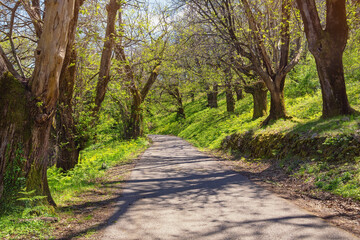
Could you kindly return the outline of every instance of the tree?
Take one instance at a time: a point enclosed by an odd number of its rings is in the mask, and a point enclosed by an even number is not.
[[[319,78],[321,86],[323,105],[322,115],[325,118],[346,114],[351,114],[355,112],[350,106],[347,96],[345,82],[343,64],[342,60],[344,51],[347,43],[348,33],[348,29],[346,11],[346,0],[338,0],[326,1],[326,26],[322,27],[315,0],[297,0],[297,5],[300,10],[304,25],[304,28],[309,46],[309,49],[315,59]]]
[[[56,166],[63,169],[65,171],[72,169],[77,164],[80,150],[76,138],[76,129],[73,116],[73,104],[72,104],[74,88],[76,79],[77,53],[75,42],[76,29],[79,15],[80,8],[83,4],[85,0],[76,0],[75,2],[74,15],[70,23],[68,34],[68,44],[67,44],[65,56],[59,80],[59,98],[57,107],[56,122],[56,143],[59,149],[56,158]]]
[[[32,76],[29,80],[19,77],[4,54],[1,54],[3,60],[12,70],[13,75],[6,72],[2,73],[1,84],[0,112],[3,117],[0,120],[0,165],[4,167],[0,171],[6,170],[6,165],[15,158],[21,148],[26,159],[26,184],[27,190],[35,190],[36,195],[47,196],[47,200],[50,204],[55,205],[50,193],[47,181],[47,149],[49,141],[50,128],[53,121],[56,105],[59,93],[58,83],[61,70],[68,41],[68,34],[70,21],[73,17],[75,0],[68,1],[45,1],[45,8],[46,13],[42,22],[37,19],[33,21],[38,37],[40,37],[35,53],[35,67]],[[34,8],[29,8],[27,1],[22,4],[32,18],[38,16],[36,13],[41,10]],[[0,172],[0,176],[3,176],[4,172]],[[1,187],[4,182],[0,182]],[[6,68],[10,71],[9,67]]]
[[[122,78],[122,85],[126,88],[130,101],[126,102],[118,99],[121,109],[123,117],[124,131],[124,139],[135,139],[143,135],[143,111],[142,106],[150,90],[158,77],[168,39],[167,34],[167,27],[165,21],[164,28],[160,32],[156,32],[155,29],[150,30],[149,28],[153,28],[149,22],[140,22],[138,26],[136,34],[138,38],[135,42],[143,43],[133,50],[132,60],[127,57],[125,49],[125,43],[124,38],[127,37],[131,40],[131,37],[125,35],[124,24],[121,11],[119,17],[119,34],[118,34],[115,46],[115,57],[117,61],[116,71],[118,77]],[[149,20],[146,14],[148,14],[145,10],[145,19]]]
[[[235,57],[236,67],[239,72],[246,70],[247,72],[252,71],[257,74],[260,78],[265,83],[271,94],[271,99],[270,114],[263,124],[268,124],[270,120],[275,120],[281,118],[287,117],[285,108],[284,95],[285,78],[287,74],[300,60],[301,52],[300,36],[294,24],[290,29],[291,20],[291,1],[287,0],[269,1],[254,1],[240,0],[241,4],[234,0],[213,0],[203,1],[193,0],[188,3],[193,9],[199,13],[202,18],[212,25],[212,28],[217,34],[221,38],[235,49],[236,55]],[[291,49],[297,54],[289,54]]]
[[[97,114],[105,97],[106,90],[110,79],[111,56],[113,52],[115,41],[115,27],[117,12],[120,9],[121,3],[119,3],[119,0],[110,0],[106,7],[108,15],[107,19],[107,23],[104,46],[102,53],[99,74],[99,78],[96,89],[95,106],[93,110],[95,115]]]

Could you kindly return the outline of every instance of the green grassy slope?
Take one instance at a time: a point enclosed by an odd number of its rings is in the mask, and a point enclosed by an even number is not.
[[[309,59],[307,64],[298,65],[288,76],[285,89],[287,113],[293,118],[286,120],[279,120],[261,129],[260,124],[266,117],[252,120],[252,96],[248,95],[236,103],[236,110],[234,114],[226,113],[226,102],[224,93],[219,95],[219,109],[210,109],[206,107],[206,95],[200,96],[193,102],[189,102],[185,105],[186,119],[177,120],[176,113],[161,112],[148,119],[152,128],[151,133],[176,135],[185,138],[195,146],[210,149],[218,149],[225,137],[235,133],[242,134],[250,130],[254,132],[254,137],[280,133],[284,134],[289,133],[299,134],[305,138],[322,137],[327,137],[325,142],[321,146],[338,139],[337,143],[349,134],[360,135],[360,116],[342,116],[329,119],[321,119],[322,102],[320,88],[313,59]],[[277,166],[291,176],[302,179],[304,183],[311,184],[318,190],[328,191],[341,196],[360,200],[360,157],[355,157],[355,160],[350,160],[332,157],[338,153],[326,151],[312,157],[300,158],[289,155],[282,159],[278,159]],[[358,111],[360,110],[360,61],[359,56],[351,56],[352,62],[347,55],[344,61],[346,66],[347,93],[351,106]],[[241,158],[241,161],[254,161],[258,163],[257,159]],[[153,105],[153,112],[157,110]]]
[[[175,113],[165,113],[159,114],[149,119],[153,128],[150,133],[165,134],[171,134],[180,136],[192,142],[195,146],[215,149],[219,147],[221,142],[225,137],[234,133],[242,133],[251,130],[255,131],[255,134],[262,133],[292,132],[297,133],[307,133],[323,135],[336,135],[342,133],[351,133],[360,129],[360,116],[338,117],[325,120],[321,118],[322,101],[320,88],[314,63],[310,57],[307,64],[303,64],[296,67],[288,76],[285,89],[287,113],[294,118],[287,120],[280,120],[264,128],[260,128],[260,124],[265,118],[252,120],[252,95],[246,94],[245,98],[236,103],[236,110],[234,114],[230,114],[226,112],[226,102],[224,93],[219,95],[219,108],[215,109],[210,109],[206,107],[206,95],[199,96],[197,100],[193,102],[188,102],[185,106],[186,120],[178,120]],[[346,67],[347,90],[350,103],[356,110],[360,110],[360,86],[358,82],[360,78],[360,63],[353,63],[350,67]]]

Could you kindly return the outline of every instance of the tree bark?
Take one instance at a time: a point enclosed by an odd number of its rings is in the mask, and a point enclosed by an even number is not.
[[[105,97],[105,95],[110,78],[111,57],[114,48],[115,40],[115,24],[116,20],[117,12],[120,8],[120,4],[118,0],[110,0],[110,2],[106,5],[106,9],[108,13],[107,20],[107,25],[106,29],[105,40],[102,52],[101,59],[98,81],[96,89],[95,106],[93,110],[94,116],[96,116],[98,112]]]
[[[75,47],[75,37],[80,7],[81,7],[85,0],[76,0],[75,2],[74,15],[71,21],[68,36],[68,42],[64,61],[59,80],[59,98],[56,119],[56,143],[58,150],[56,157],[56,166],[63,169],[65,171],[72,169],[77,164],[80,150],[76,140],[76,128],[74,123],[72,102],[75,82],[76,78],[76,71],[77,55]]]
[[[192,90],[190,93],[190,95],[191,101],[194,102],[195,100],[195,94]]]
[[[231,112],[231,113],[235,112],[235,102],[232,90],[232,86],[231,81],[232,79],[231,68],[226,68],[224,72],[225,72],[225,88],[226,96],[227,112]]]
[[[207,95],[208,103],[208,107],[213,108],[217,108],[218,106],[217,95],[218,97],[218,84],[216,83],[214,83],[211,90],[209,91],[208,91]]]
[[[9,73],[2,74],[0,71],[0,152],[0,200],[4,197],[4,189],[7,194],[13,186],[7,186],[4,182],[6,173],[10,165],[14,165],[23,170],[24,168],[24,162],[20,161],[21,158],[26,156],[31,146],[31,135],[32,123],[30,119],[30,115],[27,102],[29,93],[20,82]],[[12,178],[12,182],[15,182],[18,176],[7,176]]]
[[[74,88],[75,81],[76,77],[76,50],[72,49],[71,56],[70,65],[68,65],[64,71],[64,75],[63,78],[60,78],[60,86],[59,84],[60,92],[59,101],[57,110],[56,121],[56,144],[58,148],[58,153],[56,157],[56,167],[64,169],[62,170],[67,171],[71,169],[77,164],[80,150],[77,145],[76,138],[76,130],[73,117],[72,99]]]
[[[50,134],[50,128],[52,124],[59,93],[59,77],[63,63],[65,53],[68,40],[68,32],[70,20],[72,19],[74,10],[74,0],[67,1],[46,1],[45,6],[46,11],[43,31],[37,47],[34,73],[29,83],[31,91],[30,111],[32,122],[31,134],[30,139],[31,145],[28,151],[27,160],[25,169],[26,173],[26,186],[28,191],[35,190],[36,195],[47,196],[47,200],[50,204],[55,205],[50,193],[47,181],[47,168],[48,162],[47,153]]]
[[[260,81],[252,85],[249,85],[245,87],[245,92],[248,93],[252,94],[253,98],[254,105],[253,106],[253,119],[257,119],[257,118],[265,116],[268,114],[267,109],[267,94],[268,90],[265,85],[264,82]]]
[[[234,88],[236,95],[236,97],[237,101],[242,100],[244,97],[243,93],[243,89],[237,84],[235,84]]]
[[[176,93],[178,97],[177,98],[177,102],[178,106],[177,115],[178,118],[186,119],[186,116],[183,103],[182,96],[178,88],[176,88]]]
[[[178,86],[176,85],[178,84],[174,84],[172,85],[171,85],[167,88],[165,87],[170,96],[171,96],[175,99],[177,107],[177,118],[181,118],[185,119],[186,117],[184,108],[182,98],[182,94],[181,94]]]
[[[342,0],[326,1],[326,26],[323,30],[314,0],[297,0],[297,5],[300,10],[310,51],[313,55],[316,61],[318,74],[321,86],[323,105],[322,116],[325,118],[346,114],[351,114],[355,112],[350,106],[347,96],[344,75],[343,64],[342,59],[344,50],[347,44],[348,30],[346,15],[346,1]]]
[[[0,53],[0,77],[2,77],[4,73],[8,71],[7,66],[6,68],[6,64],[1,55]]]
[[[131,106],[131,110],[130,117],[128,120],[127,126],[125,128],[125,139],[136,139],[141,136],[143,135],[143,131],[142,126],[143,120],[141,104],[142,102],[141,98],[139,96],[141,95],[136,95],[138,96],[133,96],[133,101]]]
[[[38,44],[35,55],[35,67],[32,78],[30,79],[28,87],[24,87],[24,93],[27,97],[27,102],[25,107],[29,110],[29,115],[27,119],[30,121],[29,136],[26,132],[19,133],[24,142],[29,141],[29,144],[24,144],[24,153],[27,160],[25,165],[26,179],[26,186],[28,191],[35,190],[35,195],[47,196],[47,200],[50,204],[55,205],[50,193],[46,175],[48,162],[47,153],[50,131],[50,127],[54,116],[55,108],[59,93],[59,77],[64,58],[66,47],[68,40],[68,33],[69,23],[74,11],[74,0],[67,1],[45,1],[45,8],[46,13],[41,37]],[[6,130],[19,129],[23,123],[19,124],[15,118],[10,122],[6,122]],[[10,141],[5,134],[1,136],[1,144],[7,145]],[[14,100],[15,101],[20,104],[20,101]]]

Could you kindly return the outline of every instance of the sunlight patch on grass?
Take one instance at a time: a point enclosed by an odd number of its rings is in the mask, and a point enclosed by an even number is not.
[[[87,191],[93,188],[100,183],[102,178],[106,175],[106,169],[116,165],[121,165],[130,163],[134,157],[135,157],[147,147],[148,141],[144,139],[139,139],[134,141],[114,141],[103,144],[97,144],[93,145],[81,152],[79,163],[71,170],[66,173],[62,173],[61,170],[54,166],[48,169],[48,182],[54,198],[56,202],[60,205],[67,201],[75,198],[75,196],[82,192]]]

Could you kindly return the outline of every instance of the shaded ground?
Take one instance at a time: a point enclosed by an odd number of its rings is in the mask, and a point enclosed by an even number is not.
[[[241,166],[240,162],[222,161],[222,166],[216,161],[197,151],[187,143],[175,137],[155,136],[155,144],[144,155],[134,171],[123,193],[124,179],[128,178],[133,165],[121,166],[112,169],[102,187],[94,191],[82,195],[80,200],[64,208],[60,221],[56,226],[55,239],[242,239],[355,239],[355,237],[330,226],[313,215],[303,211],[254,184],[241,175],[231,170],[227,164],[248,176],[255,182],[296,202],[310,202],[306,199],[302,200],[302,193],[296,198],[293,190],[287,191],[287,187],[294,188],[294,184],[285,185],[286,179],[284,175],[284,182],[270,177],[277,176],[282,179],[277,170],[267,167]],[[322,216],[317,209],[323,209],[322,205],[312,204],[301,204],[319,215],[331,220],[341,217],[339,212],[328,212]],[[356,221],[356,211],[350,210],[345,218],[347,222],[351,219],[351,213]],[[343,225],[338,219],[338,225]]]
[[[114,167],[108,170],[106,178],[102,180],[101,187],[96,189],[79,194],[78,198],[73,200],[75,202],[70,202],[60,208],[59,222],[55,224],[55,230],[53,235],[54,239],[98,239],[94,234],[106,224],[108,219],[112,214],[114,209],[123,191],[125,181],[129,178],[131,171],[138,160],[138,158],[131,163]]]
[[[177,137],[165,136],[150,136],[154,141],[154,145],[146,151],[133,171],[130,179],[127,183],[122,198],[119,199],[117,208],[108,222],[109,225],[100,231],[98,239],[356,239],[355,237],[337,228],[332,227],[313,215],[278,197],[251,182],[245,177],[233,171],[228,167],[198,151],[189,144]]]
[[[261,186],[294,203],[298,206],[305,209],[315,215],[324,219],[328,222],[350,232],[360,237],[360,202],[348,198],[344,198],[330,193],[322,191],[315,187],[313,183],[309,182],[304,182],[304,179],[300,179],[289,175],[286,172],[285,167],[280,167],[279,160],[266,160],[254,163],[242,160],[238,157],[233,157],[230,161],[219,158],[220,161],[224,164],[230,166],[236,171],[248,177],[253,182]]]

